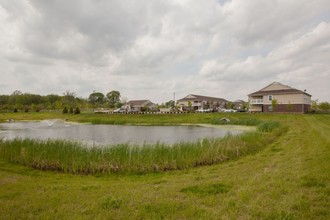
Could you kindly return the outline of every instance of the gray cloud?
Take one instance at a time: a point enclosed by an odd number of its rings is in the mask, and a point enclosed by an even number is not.
[[[243,0],[221,1],[214,0],[204,1],[157,1],[149,0],[135,1],[75,0],[70,2],[62,0],[51,1],[35,0],[5,0],[0,3],[0,68],[1,84],[0,93],[10,93],[16,89],[26,92],[43,93],[60,93],[69,89],[82,96],[87,96],[94,90],[106,93],[115,88],[129,98],[148,98],[158,102],[162,102],[172,98],[175,91],[179,97],[191,93],[224,97],[228,99],[246,99],[247,94],[274,81],[279,81],[297,88],[306,87],[314,97],[323,100],[329,100],[330,95],[325,82],[330,81],[329,65],[327,59],[330,55],[329,48],[330,5],[327,0],[305,1],[277,1]]]

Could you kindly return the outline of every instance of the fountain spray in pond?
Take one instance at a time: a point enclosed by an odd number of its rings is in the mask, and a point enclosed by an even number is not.
[[[51,127],[56,124],[64,124],[64,120],[60,119],[53,119],[51,120],[43,120],[40,122],[45,123],[49,126],[50,127]]]

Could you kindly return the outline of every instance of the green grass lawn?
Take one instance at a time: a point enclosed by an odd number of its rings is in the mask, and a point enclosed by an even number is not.
[[[240,159],[210,166],[205,166],[184,170],[145,174],[77,175],[35,170],[30,168],[0,160],[0,219],[330,219],[330,115],[256,114],[197,114],[175,115],[134,115],[130,116],[116,115],[102,115],[82,114],[77,116],[45,113],[7,114],[0,113],[0,121],[9,118],[26,119],[67,118],[72,121],[100,123],[104,121],[110,124],[125,123],[136,124],[140,123],[153,124],[206,123],[210,123],[213,119],[221,117],[242,118],[252,117],[262,120],[273,120],[289,126],[289,130],[281,136],[274,142],[258,153],[246,156]]]

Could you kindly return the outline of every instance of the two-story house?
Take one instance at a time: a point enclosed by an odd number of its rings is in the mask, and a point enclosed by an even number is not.
[[[286,85],[284,85],[278,82],[274,82],[260,90],[255,92],[248,95],[249,101],[249,112],[286,112],[305,113],[310,110],[311,104],[311,95],[304,91],[299,90]]]
[[[153,103],[149,100],[131,100],[123,105],[122,108],[129,112],[140,112],[144,110],[151,111],[156,111],[157,109],[157,105]]]
[[[205,96],[189,94],[183,98],[178,100],[177,103],[182,109],[186,110],[190,108],[192,108],[189,110],[206,109],[212,109],[216,110],[218,108],[223,108],[226,104],[228,101],[222,98],[218,98]]]

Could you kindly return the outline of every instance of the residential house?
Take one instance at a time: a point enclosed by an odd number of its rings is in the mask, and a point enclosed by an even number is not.
[[[260,90],[255,92],[248,95],[249,101],[249,112],[287,112],[306,113],[310,109],[311,105],[311,95],[303,91],[296,89],[286,85],[284,85],[278,82],[274,82]]]
[[[243,111],[247,109],[244,108],[246,108],[247,104],[245,101],[241,100],[237,100],[233,102],[232,102],[234,106],[234,109]]]
[[[153,103],[149,100],[131,100],[121,107],[124,109],[128,112],[139,112],[147,110],[149,111],[153,111],[157,110],[157,105]]]
[[[228,101],[222,98],[218,98],[205,96],[189,94],[183,98],[178,100],[177,103],[183,110],[188,110],[207,109],[211,109],[215,110],[218,108],[223,108],[226,104]]]

